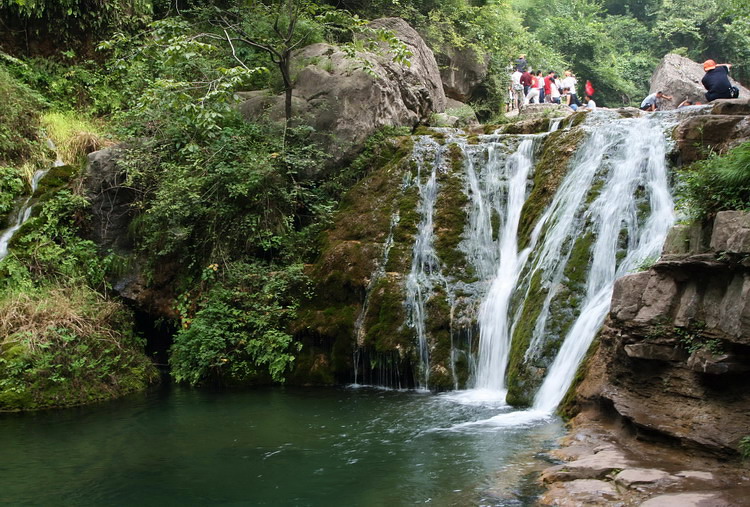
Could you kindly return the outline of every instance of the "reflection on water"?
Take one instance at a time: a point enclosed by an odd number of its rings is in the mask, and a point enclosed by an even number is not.
[[[28,414],[0,415],[0,504],[208,505],[402,505],[425,503],[436,505],[525,505],[530,503],[528,470],[541,466],[540,449],[551,446],[562,431],[559,419],[543,418],[520,425],[465,424],[491,419],[511,410],[496,403],[465,402],[460,396],[368,389],[318,389],[272,388],[243,392],[216,392],[169,387],[94,407]]]

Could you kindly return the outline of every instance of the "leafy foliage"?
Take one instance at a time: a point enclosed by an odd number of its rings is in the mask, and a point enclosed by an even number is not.
[[[181,326],[171,351],[170,365],[176,380],[196,384],[209,380],[231,383],[253,381],[283,381],[283,375],[294,360],[293,352],[299,349],[299,344],[292,344],[292,338],[283,328],[295,317],[301,295],[306,293],[307,282],[300,265],[293,265],[281,270],[272,270],[263,265],[235,262],[223,268],[220,274],[218,264],[209,265],[204,271],[200,285],[195,290],[181,295],[179,307]]]
[[[750,142],[746,142],[730,151],[724,156],[714,155],[703,161],[698,162],[679,172],[678,201],[679,205],[687,214],[696,219],[710,218],[718,212],[726,210],[750,210]]]
[[[11,76],[0,60],[0,102],[2,106],[0,110],[0,164],[20,163],[39,156],[40,147],[37,141],[39,136],[39,110],[43,103],[40,96]]]

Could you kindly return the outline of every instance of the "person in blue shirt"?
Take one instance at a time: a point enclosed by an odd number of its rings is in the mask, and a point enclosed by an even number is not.
[[[729,70],[732,64],[718,64],[713,60],[705,60],[703,65],[705,74],[701,81],[704,87],[707,91],[705,95],[707,101],[710,102],[716,99],[723,98],[732,98],[732,86],[729,80]]]

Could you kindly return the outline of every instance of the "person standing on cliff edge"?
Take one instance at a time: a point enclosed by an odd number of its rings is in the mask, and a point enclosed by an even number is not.
[[[707,101],[710,102],[716,99],[725,98],[736,98],[738,95],[738,90],[732,86],[729,80],[729,70],[732,64],[718,64],[713,60],[705,60],[703,65],[705,74],[701,81],[704,87],[707,91],[705,95]]]

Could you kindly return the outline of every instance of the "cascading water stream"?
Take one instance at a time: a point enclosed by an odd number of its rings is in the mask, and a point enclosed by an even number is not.
[[[479,361],[476,379],[476,388],[493,391],[502,391],[504,387],[504,379],[510,345],[510,330],[508,324],[508,312],[511,295],[529,250],[518,253],[517,246],[517,232],[523,206],[526,198],[528,177],[533,165],[533,139],[526,139],[521,144],[514,155],[508,159],[508,180],[506,213],[504,222],[500,235],[500,257],[499,266],[488,295],[481,307],[479,317],[480,328]]]
[[[39,183],[49,170],[48,168],[35,171],[30,182],[30,194],[23,200],[13,216],[14,218],[10,221],[11,225],[0,234],[0,260],[4,259],[8,254],[8,250],[10,242],[17,231],[30,217],[34,207],[33,197],[38,187]],[[52,167],[58,167],[64,165],[58,154]],[[49,138],[46,142],[49,148],[56,153],[56,147]]]
[[[554,411],[571,385],[576,370],[603,321],[609,308],[615,280],[633,270],[647,258],[658,255],[668,232],[674,221],[673,201],[669,192],[664,137],[658,126],[646,119],[627,122],[624,135],[610,131],[606,133],[612,137],[623,135],[626,139],[610,157],[614,160],[606,185],[586,213],[596,235],[585,296],[579,316],[574,323],[535,397],[534,409],[546,412]],[[642,226],[633,197],[640,187],[645,192],[650,212]],[[627,244],[624,258],[617,264],[618,244],[623,229],[627,229]]]
[[[426,302],[436,283],[441,283],[440,262],[433,246],[433,213],[438,191],[437,175],[443,164],[443,153],[436,141],[428,137],[423,137],[415,146],[415,157],[417,165],[416,185],[420,196],[419,213],[422,218],[418,226],[413,253],[411,268],[406,281],[406,304],[408,311],[410,326],[415,329],[418,341],[420,361],[420,376],[417,380],[420,387],[427,387],[430,369],[428,344],[425,326],[426,314]]]
[[[515,426],[529,423],[552,414],[570,387],[577,368],[603,322],[608,311],[615,280],[633,270],[646,259],[657,256],[674,221],[673,203],[669,190],[666,160],[666,124],[663,118],[617,119],[599,118],[606,120],[584,127],[589,134],[580,145],[553,199],[535,226],[527,250],[514,257],[517,228],[510,227],[513,206],[508,206],[508,219],[502,232],[513,232],[511,244],[507,245],[504,238],[498,275],[483,303],[480,322],[483,337],[492,338],[480,351],[476,389],[495,389],[503,384],[498,375],[507,369],[507,350],[516,327],[521,323],[523,306],[534,300],[532,293],[542,291],[542,304],[533,326],[533,333],[525,360],[536,358],[548,339],[548,329],[555,319],[549,308],[560,296],[569,274],[574,248],[583,237],[592,238],[585,251],[587,272],[578,307],[566,310],[574,314],[559,351],[552,362],[530,410],[499,414],[491,419],[459,424],[450,429],[459,430],[478,425]],[[514,312],[508,309],[514,298],[522,302]],[[473,399],[482,398],[482,394],[463,398]],[[496,338],[500,343],[489,343]]]

